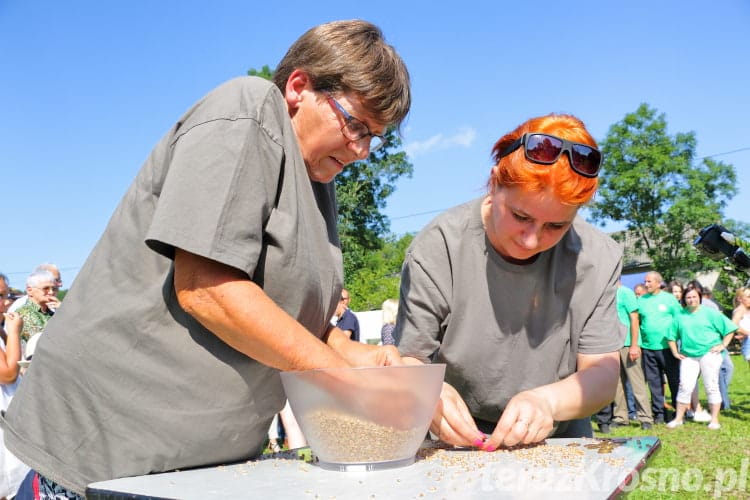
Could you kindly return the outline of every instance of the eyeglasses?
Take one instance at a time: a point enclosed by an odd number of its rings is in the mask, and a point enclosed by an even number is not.
[[[54,293],[56,294],[58,292],[59,288],[55,286],[47,286],[43,287],[30,287],[43,291],[45,294],[50,293]]]
[[[602,156],[599,150],[587,145],[573,142],[551,135],[539,133],[525,133],[508,147],[497,159],[498,161],[516,150],[523,145],[526,159],[532,162],[540,164],[552,164],[557,162],[563,152],[567,152],[570,160],[570,166],[577,174],[590,178],[597,177],[600,169]]]
[[[345,138],[351,141],[359,141],[369,136],[369,151],[373,152],[379,149],[384,145],[386,141],[385,137],[381,135],[373,134],[364,123],[351,115],[344,109],[342,105],[335,100],[329,93],[325,92],[329,104],[340,112],[344,118],[345,124],[341,131]]]

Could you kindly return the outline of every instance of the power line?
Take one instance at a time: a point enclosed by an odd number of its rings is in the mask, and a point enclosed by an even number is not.
[[[8,276],[17,275],[22,275],[26,276],[30,275],[32,271],[13,271],[7,272],[0,270],[2,272]],[[58,267],[58,269],[61,273],[71,271],[76,271],[80,269],[80,265],[76,267]]]
[[[710,155],[705,156],[701,158],[698,159],[701,160],[717,156],[719,156],[731,154],[744,151],[750,150],[750,146],[746,147],[745,147],[730,151],[718,153]]]
[[[417,213],[406,215],[405,216],[391,217],[390,220],[394,220],[407,218],[419,216],[432,214],[442,212],[447,209],[436,209],[438,210],[434,210]]]

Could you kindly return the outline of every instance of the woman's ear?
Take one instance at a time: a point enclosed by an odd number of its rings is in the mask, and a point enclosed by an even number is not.
[[[290,75],[286,82],[285,93],[285,98],[290,114],[293,115],[298,107],[303,98],[303,92],[306,90],[312,90],[312,83],[308,73],[300,69],[295,69]]]

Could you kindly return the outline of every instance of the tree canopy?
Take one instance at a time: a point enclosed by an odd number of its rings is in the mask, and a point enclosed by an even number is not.
[[[627,230],[635,235],[637,248],[646,252],[655,267],[665,278],[712,268],[719,265],[702,256],[693,248],[692,243],[700,228],[715,222],[732,225],[724,220],[723,211],[727,203],[736,193],[736,176],[733,166],[709,158],[695,159],[696,138],[694,132],[668,134],[666,117],[642,103],[635,112],[627,114],[624,119],[611,126],[601,146],[604,157],[599,190],[590,211],[592,221],[602,224],[608,221],[624,223]]]

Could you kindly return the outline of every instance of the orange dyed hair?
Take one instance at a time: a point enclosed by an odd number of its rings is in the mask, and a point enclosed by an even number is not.
[[[500,138],[493,147],[492,154],[496,164],[488,182],[490,193],[503,186],[515,186],[525,191],[538,192],[551,189],[553,193],[562,203],[577,206],[583,205],[592,199],[598,186],[597,178],[588,178],[580,175],[571,169],[569,156],[564,152],[556,163],[549,165],[536,164],[527,160],[522,147],[510,154],[500,159],[500,155],[517,139],[525,133],[544,133],[597,148],[596,142],[586,129],[582,121],[574,116],[565,114],[550,114],[545,116],[532,118],[520,125],[513,131]]]

